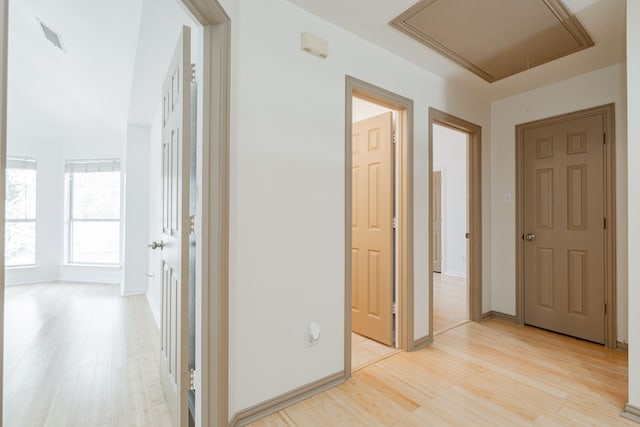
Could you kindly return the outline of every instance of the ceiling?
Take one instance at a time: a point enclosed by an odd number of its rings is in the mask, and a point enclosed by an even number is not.
[[[421,67],[441,76],[454,84],[461,85],[490,100],[496,100],[625,61],[625,0],[564,0],[563,2],[582,24],[595,43],[595,46],[547,63],[493,83],[489,83],[463,67],[403,33],[391,27],[388,23],[414,5],[418,0],[322,0],[287,0],[292,3],[319,17],[343,28],[388,50]],[[458,22],[450,22],[451,28],[462,32],[465,28]]]
[[[422,0],[390,22],[391,26],[438,52],[491,83],[592,46],[593,42],[579,22],[556,0],[450,0],[446,1],[432,0]]]
[[[11,145],[25,139],[63,142],[70,139],[81,140],[89,137],[122,144],[128,124],[149,125],[159,108],[164,72],[169,63],[181,25],[192,22],[175,0],[110,0],[106,2],[79,0],[16,0],[10,2],[9,22],[8,125]],[[65,50],[61,51],[45,38],[39,20],[61,36]]]
[[[58,0],[54,2],[43,0],[20,0],[10,2],[8,69],[9,89],[8,110],[10,127],[20,119],[31,120],[32,125],[41,124],[48,132],[71,124],[77,125],[77,112],[94,126],[114,128],[126,121],[128,110],[142,0],[112,0],[108,2],[89,2],[74,0]],[[65,51],[61,51],[45,38],[38,19],[62,37]]]

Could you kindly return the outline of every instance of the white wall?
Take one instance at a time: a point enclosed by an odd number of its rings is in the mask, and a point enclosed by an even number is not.
[[[637,217],[640,210],[640,159],[640,123],[638,119],[640,115],[640,44],[640,4],[636,1],[627,1],[627,97],[628,104],[627,117],[632,118],[628,123],[628,137],[630,142],[628,148],[628,182],[633,183],[629,190],[628,210],[629,230],[628,250],[630,263],[628,268],[629,278],[628,306],[629,312],[629,325],[634,325],[629,330],[629,403],[640,410],[640,312],[637,305],[640,300],[640,238],[640,222]]]
[[[465,234],[468,230],[467,226],[468,222],[467,214],[468,210],[467,175],[467,151],[468,135],[459,131],[439,125],[434,125],[433,134],[433,170],[442,172],[442,262],[442,274],[450,276],[467,277],[467,241]]]
[[[344,132],[345,74],[351,75],[415,100],[414,158],[415,210],[415,338],[426,336],[428,329],[428,264],[418,261],[428,259],[427,215],[429,204],[427,181],[428,107],[432,106],[478,124],[488,130],[490,117],[488,105],[484,101],[458,91],[439,78],[357,37],[323,21],[281,0],[252,1],[238,0],[234,11],[227,10],[232,20],[232,93],[230,279],[230,414],[342,370],[344,347]],[[300,34],[306,30],[329,40],[329,57],[325,61],[300,51]],[[305,347],[304,330],[311,321],[320,322],[323,336],[317,346]],[[485,148],[489,148],[490,139],[485,131]]]
[[[65,160],[78,159],[121,158],[125,136],[109,126],[103,126],[90,114],[79,109],[78,113],[78,126],[72,129],[64,130],[53,124],[48,123],[47,114],[41,102],[24,95],[17,78],[10,87],[8,103],[8,121],[7,156],[11,156],[35,158],[37,162],[37,181],[36,266],[6,270],[6,285],[60,280],[65,281],[88,281],[106,283],[120,283],[120,268],[98,268],[64,265],[64,198],[65,187],[64,180]]]
[[[145,293],[147,289],[147,281],[148,229],[143,225],[148,222],[150,206],[148,198],[150,186],[149,168],[150,134],[150,127],[129,125],[127,131],[126,152],[124,158],[123,188],[124,192],[122,199],[124,204],[123,227],[123,272],[120,292],[124,295],[131,295]]]
[[[627,336],[627,163],[627,140],[625,70],[624,64],[619,64],[492,103],[491,184],[493,193],[491,203],[493,236],[491,248],[492,256],[492,309],[507,314],[515,315],[515,218],[515,125],[604,104],[615,103],[617,214],[617,278],[618,340],[626,342]],[[503,200],[506,192],[512,196],[510,202]]]

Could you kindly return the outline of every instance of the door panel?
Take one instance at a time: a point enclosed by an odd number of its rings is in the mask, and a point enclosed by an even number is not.
[[[433,256],[433,271],[441,274],[442,266],[442,217],[442,171],[434,171],[432,177],[432,188],[433,194],[432,200],[433,236],[433,246],[432,250]]]
[[[605,315],[604,308],[605,283],[604,266],[604,147],[603,142],[604,124],[602,115],[594,115],[526,130],[524,134],[524,233],[535,235],[534,240],[524,240],[524,269],[525,323],[604,344]]]
[[[353,184],[352,197],[352,330],[357,333],[388,345],[393,345],[393,316],[392,312],[393,298],[392,262],[393,258],[393,155],[392,132],[392,114],[390,112],[353,124],[352,149],[353,156],[352,173]]]
[[[162,209],[163,215],[162,226],[162,262],[163,268],[162,283],[161,342],[160,366],[162,381],[174,426],[178,427],[187,426],[188,418],[187,394],[189,387],[188,348],[188,303],[189,247],[188,242],[190,231],[189,202],[190,147],[191,69],[190,46],[190,31],[188,27],[183,27],[163,88],[162,169]]]

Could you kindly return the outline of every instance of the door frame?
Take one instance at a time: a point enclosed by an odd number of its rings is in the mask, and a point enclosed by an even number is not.
[[[398,335],[396,339],[398,347],[406,351],[413,351],[415,344],[414,340],[413,253],[413,100],[407,98],[353,77],[346,75],[345,80],[345,218],[345,252],[344,361],[344,371],[346,380],[351,376],[352,290],[352,269],[350,256],[352,248],[352,100],[354,96],[385,107],[398,111],[398,122],[396,128],[399,156],[395,170],[396,186],[399,190],[394,201],[399,206],[397,235],[398,249],[393,261],[399,270],[395,277],[399,278],[396,284],[398,291]]]
[[[467,186],[468,198],[467,209],[469,241],[468,246],[468,272],[467,276],[468,290],[469,317],[471,321],[478,322],[482,319],[482,198],[481,144],[482,127],[442,111],[429,107],[428,183],[429,193],[431,195],[433,167],[433,125],[437,124],[463,132],[469,135],[467,153]],[[429,336],[432,341],[434,334],[433,326],[434,320],[433,279],[433,260],[430,253],[429,262]],[[429,235],[429,251],[433,246],[433,225],[432,210],[429,209],[428,217]]]
[[[228,307],[229,187],[230,103],[230,80],[231,20],[217,0],[178,0],[203,27],[203,62],[202,143],[198,153],[198,159],[201,204],[196,216],[198,270],[196,274],[196,324],[201,330],[196,336],[196,368],[195,383],[200,399],[196,399],[196,425],[228,425]],[[8,52],[8,10],[9,0],[0,0],[0,45],[2,49],[2,57],[0,63],[0,167],[3,172],[6,167],[7,70]],[[3,391],[4,295],[4,275],[0,273],[0,397]],[[0,173],[0,200],[5,198],[5,173]],[[4,203],[0,203],[0,229],[4,237]],[[0,253],[4,253],[4,239],[0,239]],[[4,258],[0,256],[0,268],[4,269]],[[0,398],[0,416],[2,413],[2,402]]]
[[[202,80],[203,90],[201,130],[203,143],[198,145],[197,164],[200,202],[196,216],[196,253],[196,328],[200,330],[196,335],[196,363],[195,386],[200,399],[196,399],[196,425],[228,425],[229,350],[229,218],[230,82],[231,20],[217,0],[179,0],[203,28],[203,46],[199,49],[202,56]]]
[[[605,262],[605,346],[612,349],[616,348],[617,338],[616,272],[616,187],[615,176],[616,172],[615,153],[615,104],[611,103],[542,119],[531,122],[516,125],[515,130],[516,152],[516,236],[516,322],[524,326],[524,243],[523,238],[524,232],[524,179],[523,175],[524,165],[524,132],[530,129],[596,115],[602,115],[604,128],[604,197],[606,223],[604,244]]]

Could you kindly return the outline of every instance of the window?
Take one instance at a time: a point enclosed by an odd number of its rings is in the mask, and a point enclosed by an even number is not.
[[[116,265],[120,263],[120,165],[119,160],[93,160],[91,161],[67,161],[65,174],[67,188],[66,201],[67,205],[66,262],[76,264],[107,264]]]
[[[35,265],[36,260],[36,160],[8,158],[6,172],[6,203],[5,236],[5,266],[10,267]]]

